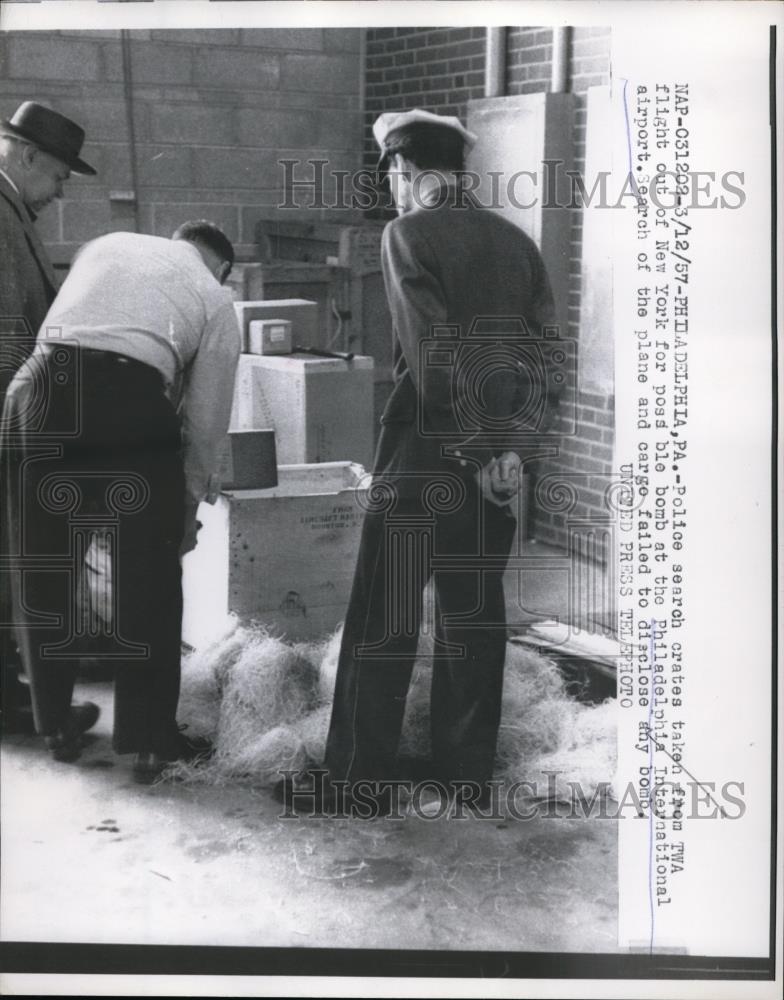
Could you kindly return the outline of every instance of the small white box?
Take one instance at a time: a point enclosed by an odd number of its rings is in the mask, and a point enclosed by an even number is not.
[[[292,353],[292,325],[289,319],[259,319],[250,321],[248,339],[249,353],[256,355],[287,355]]]
[[[252,320],[285,318],[292,322],[292,337],[295,342],[307,346],[317,346],[319,342],[318,306],[315,301],[294,298],[292,299],[276,299],[236,301],[234,306],[242,335],[242,353],[248,353],[249,324]]]

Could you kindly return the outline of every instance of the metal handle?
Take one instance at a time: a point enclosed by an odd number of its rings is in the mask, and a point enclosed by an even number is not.
[[[306,347],[294,344],[292,349],[294,353],[305,353],[320,357],[340,359],[346,361],[352,361],[354,357],[354,353],[337,352],[318,348]]]

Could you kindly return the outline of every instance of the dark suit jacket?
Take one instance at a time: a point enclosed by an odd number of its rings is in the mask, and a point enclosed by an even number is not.
[[[382,237],[382,268],[393,321],[394,388],[381,418],[382,426],[374,471],[406,494],[409,480],[418,494],[417,479],[446,472],[469,476],[501,451],[514,450],[521,430],[533,430],[542,413],[526,405],[526,397],[545,399],[549,410],[558,402],[545,370],[531,371],[528,359],[536,359],[544,328],[555,324],[552,294],[538,247],[521,229],[453,188],[440,188],[430,200],[436,207],[420,207],[389,222]]]
[[[56,294],[57,286],[54,270],[41,240],[33,224],[34,217],[5,178],[0,174],[0,408],[8,385],[15,371],[32,352],[38,331]]]

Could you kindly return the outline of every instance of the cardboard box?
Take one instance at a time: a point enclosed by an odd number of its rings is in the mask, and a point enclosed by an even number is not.
[[[370,468],[373,459],[374,423],[373,401],[374,385],[373,358],[358,355],[351,361],[295,354],[285,357],[242,355],[237,369],[231,425],[232,429],[275,428],[278,461],[283,465],[337,461],[353,461]]]
[[[368,481],[363,468],[350,462],[280,467],[278,487],[267,490],[228,491],[221,495],[215,505],[201,504],[197,515],[202,524],[196,549],[183,559],[183,587],[184,597],[183,640],[194,648],[201,648],[225,632],[232,612],[245,622],[255,620],[293,641],[318,639],[330,633],[345,617],[356,561],[364,510],[360,500]]]
[[[292,343],[308,346],[318,343],[318,308],[315,302],[300,298],[262,300],[234,302],[234,306],[242,335],[242,352],[249,353],[249,325],[252,320],[273,319],[288,319],[291,323]]]
[[[274,355],[289,355],[292,351],[292,342],[291,321],[284,319],[266,319],[262,320],[251,320],[249,324],[248,344],[250,354],[267,356]]]

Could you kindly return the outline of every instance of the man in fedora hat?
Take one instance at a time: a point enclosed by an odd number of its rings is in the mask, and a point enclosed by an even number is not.
[[[531,454],[530,435],[545,433],[557,406],[545,365],[533,373],[538,344],[554,322],[552,293],[538,248],[520,228],[477,203],[464,182],[464,153],[477,140],[457,118],[418,110],[382,114],[373,127],[399,216],[384,229],[381,252],[383,275],[393,323],[393,389],[383,414],[353,586],[344,625],[324,767],[331,784],[315,771],[277,786],[291,806],[348,801],[358,817],[389,811],[395,781],[424,777],[438,781],[448,796],[467,793],[480,807],[488,803],[500,717],[506,638],[503,576],[517,523],[511,506],[518,491],[521,456]],[[426,774],[401,771],[398,749],[423,615],[422,591],[431,579],[435,598],[430,722],[431,755]]]
[[[93,175],[97,172],[79,157],[85,134],[78,125],[59,113],[29,100],[23,103],[9,120],[0,120],[0,413],[8,386],[15,372],[32,353],[38,331],[57,292],[57,283],[52,265],[34,225],[37,213],[62,195],[64,184],[72,173]],[[32,726],[29,689],[19,681],[17,653],[5,611],[7,603],[7,579],[1,579],[0,587],[0,654],[2,664],[4,731],[27,730]],[[90,703],[73,706],[76,723],[82,731],[93,725],[98,716],[98,708]]]
[[[94,175],[97,171],[79,157],[85,134],[79,126],[61,114],[34,102],[24,102],[10,119],[0,121],[0,245],[3,263],[0,272],[0,316],[4,338],[13,336],[14,348],[2,360],[0,371],[0,392],[4,393],[15,371],[32,351],[38,330],[56,294],[57,284],[51,263],[33,224],[37,213],[63,194],[63,186],[72,173]]]

